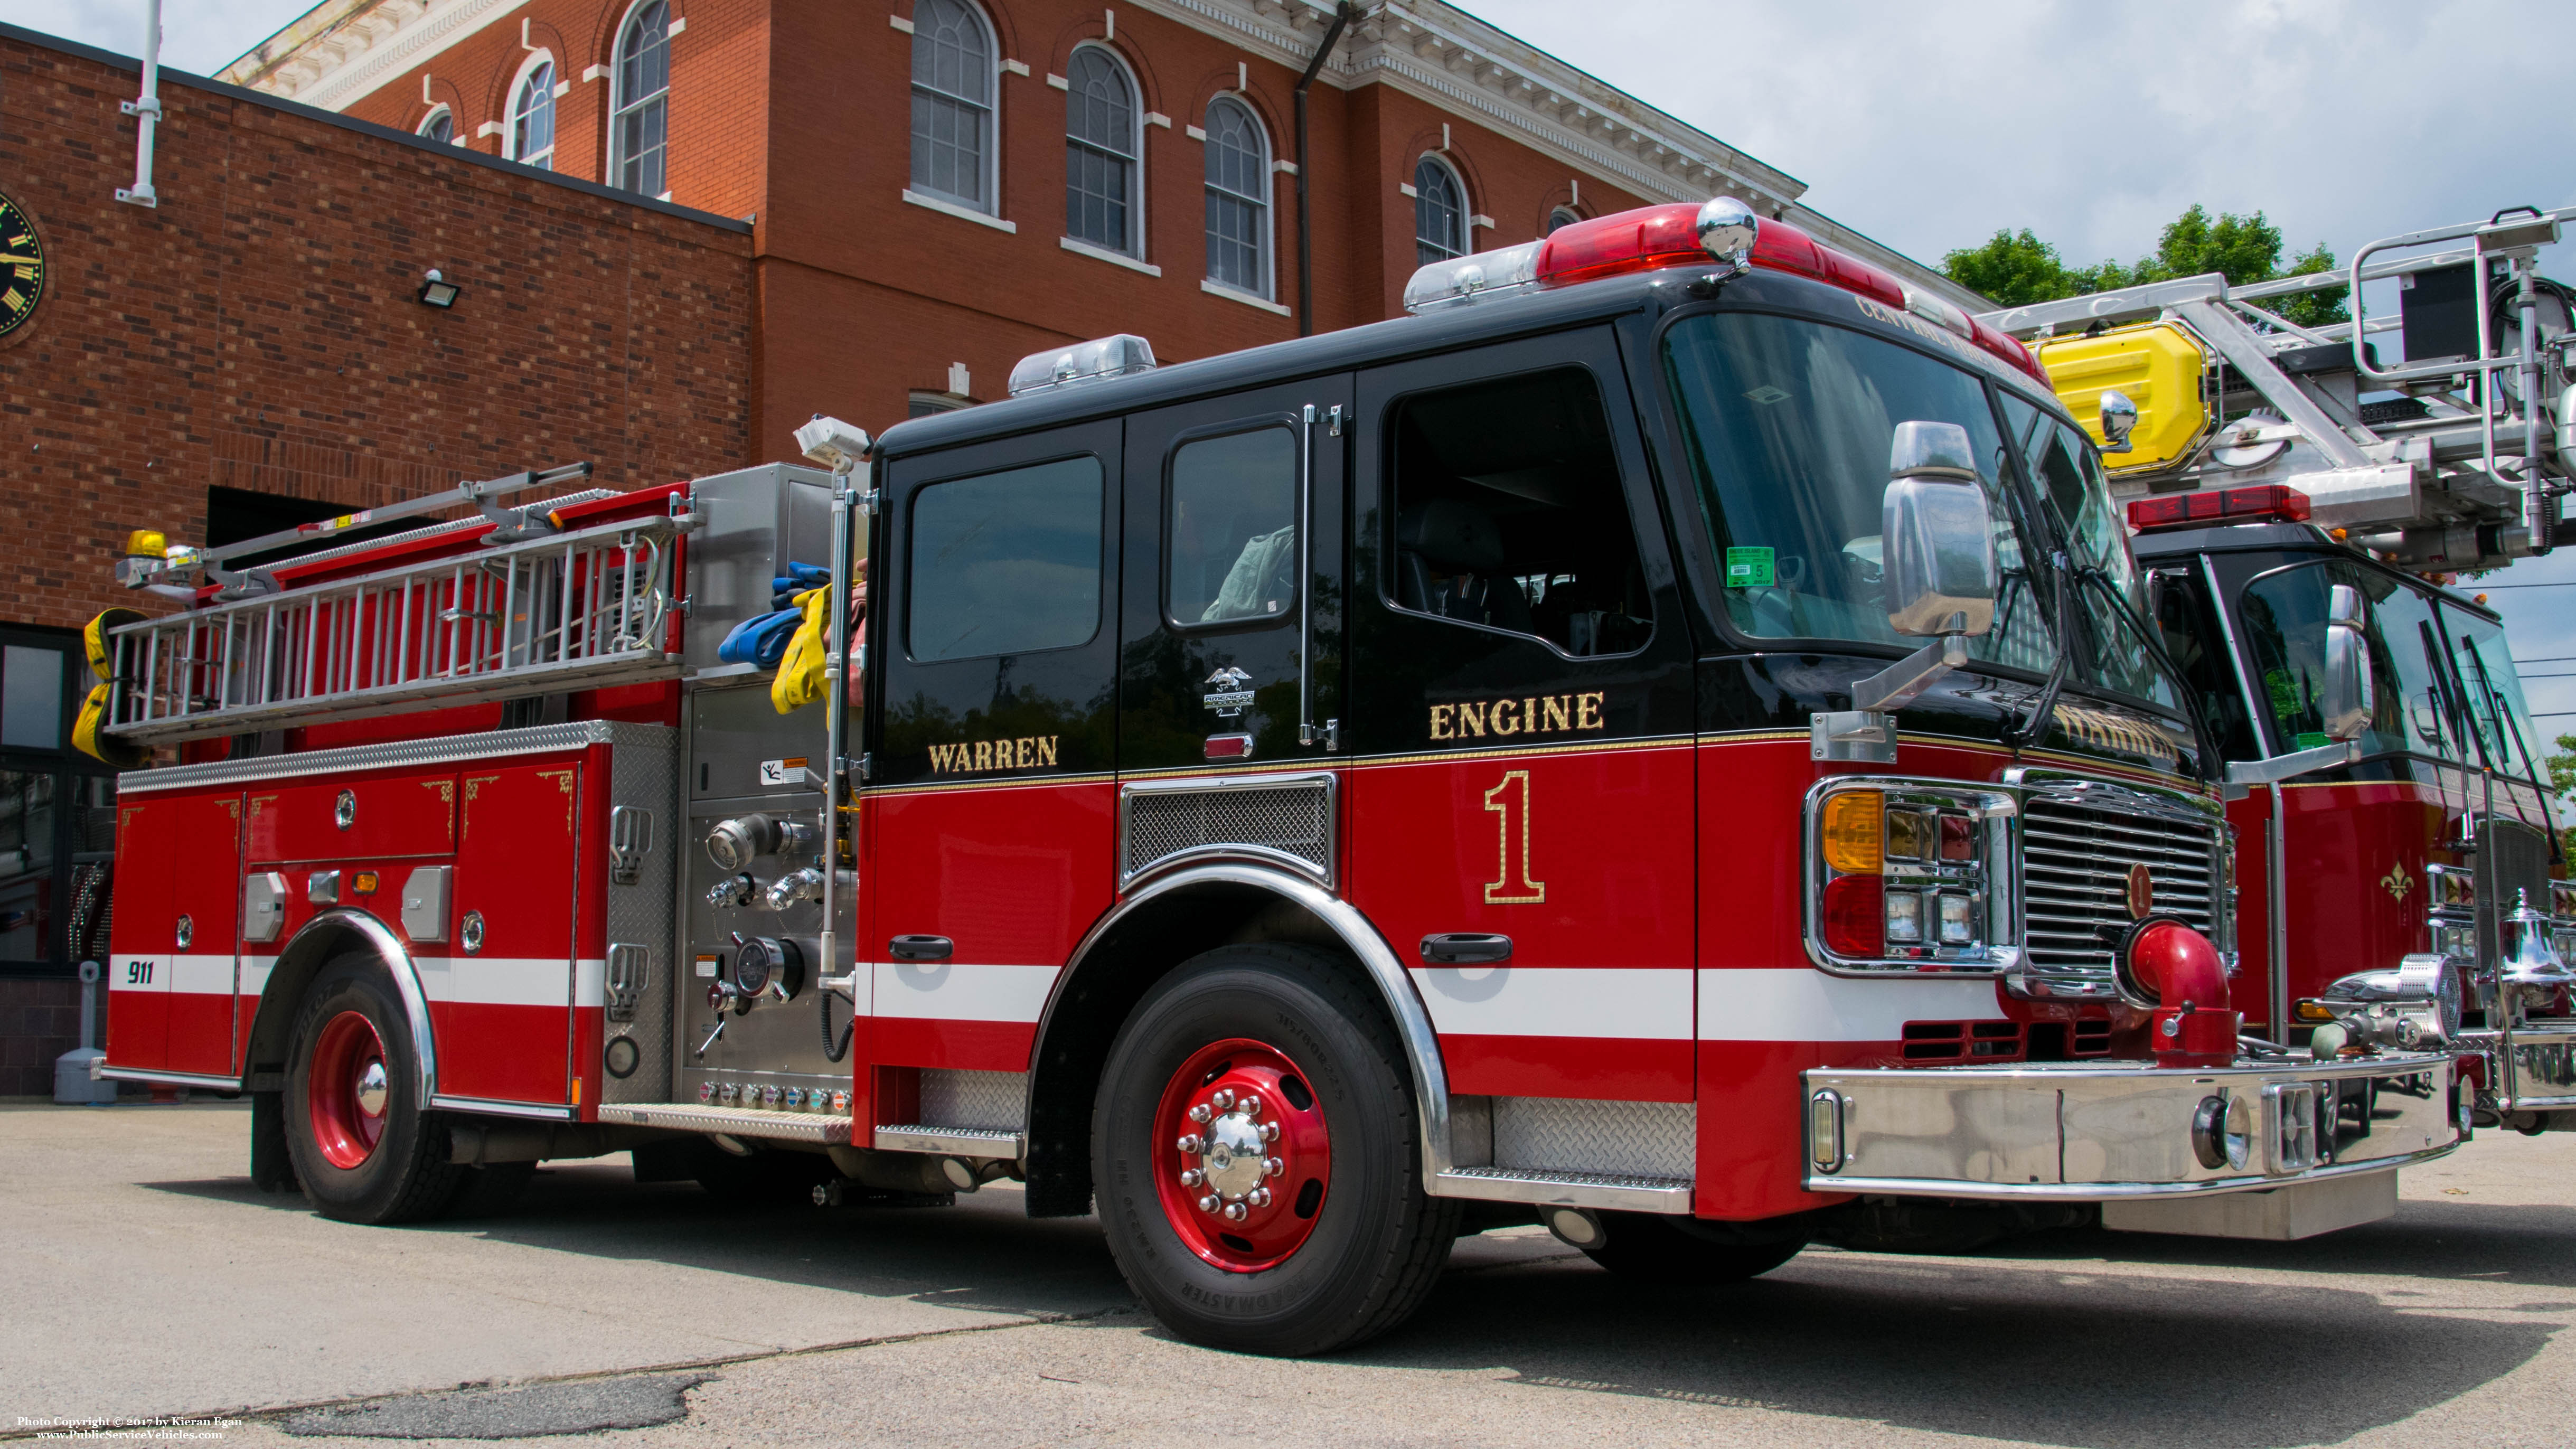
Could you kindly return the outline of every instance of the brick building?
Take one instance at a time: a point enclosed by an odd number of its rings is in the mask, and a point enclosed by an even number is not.
[[[1310,265],[1301,272],[1295,89],[1336,15],[1313,0],[400,0],[328,0],[226,69],[226,78],[281,96],[752,222],[760,324],[750,441],[758,458],[786,457],[792,426],[823,410],[875,427],[913,411],[998,397],[1015,359],[1066,341],[1124,331],[1144,333],[1164,360],[1186,359],[1387,317],[1427,249],[1476,250],[1537,238],[1561,219],[1730,192],[1962,303],[1974,301],[1931,271],[1800,207],[1801,182],[1437,0],[1358,4],[1310,87],[1305,175]]]
[[[1966,306],[1978,298],[1799,204],[1803,183],[1437,0],[1124,0],[326,0],[209,81],[164,72],[156,209],[119,203],[133,157],[137,63],[0,26],[0,189],[31,221],[51,272],[37,312],[0,338],[0,518],[9,526],[0,668],[0,1096],[36,1093],[72,1032],[72,964],[114,818],[109,777],[65,746],[84,675],[73,629],[105,605],[138,602],[108,580],[128,528],[163,528],[174,542],[219,543],[532,465],[589,458],[613,487],[791,457],[793,426],[822,411],[870,426],[1001,396],[1015,360],[1075,339],[1138,331],[1168,362],[1392,316],[1422,260],[1534,239],[1568,219],[1728,192]],[[465,291],[444,311],[419,299],[429,268]]]
[[[244,90],[163,72],[154,208],[115,199],[132,180],[136,63],[0,26],[0,191],[31,224],[45,267],[35,307],[0,343],[0,698],[0,1097],[50,1092],[51,1058],[74,1043],[76,926],[94,938],[99,863],[112,841],[112,782],[103,767],[67,749],[71,713],[88,680],[76,628],[104,606],[150,602],[113,585],[109,571],[130,528],[161,528],[175,541],[221,540],[552,462],[590,458],[611,486],[719,471],[745,456],[754,291],[748,226],[561,175],[552,176]],[[465,289],[452,309],[423,306],[417,293],[430,267]]]

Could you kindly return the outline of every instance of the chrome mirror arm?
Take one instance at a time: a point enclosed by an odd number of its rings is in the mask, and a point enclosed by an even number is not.
[[[2230,788],[2278,783],[2310,772],[2357,762],[2361,754],[2359,742],[2345,741],[2252,762],[2228,762],[2224,781]]]

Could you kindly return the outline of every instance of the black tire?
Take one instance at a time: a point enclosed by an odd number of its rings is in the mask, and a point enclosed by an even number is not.
[[[294,1028],[285,1091],[285,1135],[295,1175],[309,1201],[322,1215],[344,1221],[383,1225],[423,1220],[440,1215],[454,1198],[464,1167],[449,1161],[451,1146],[445,1118],[425,1109],[418,1088],[418,1054],[404,1009],[380,966],[365,958],[344,957],[325,966],[307,991]],[[364,1015],[383,1048],[387,1091],[382,1134],[364,1158],[351,1167],[334,1164],[318,1140],[311,1094],[313,1057],[325,1026],[344,1013]]]
[[[1220,948],[1190,960],[1150,991],[1120,1027],[1094,1102],[1093,1155],[1098,1214],[1113,1255],[1130,1289],[1165,1326],[1184,1339],[1217,1348],[1284,1356],[1320,1354],[1361,1342],[1395,1327],[1419,1307],[1445,1265],[1458,1223],[1457,1203],[1427,1196],[1420,1157],[1415,1091],[1396,1036],[1375,996],[1342,958],[1298,945],[1245,945]],[[1301,1245],[1272,1267],[1237,1272],[1203,1260],[1183,1239],[1167,1215],[1154,1176],[1166,1156],[1155,1122],[1166,1087],[1195,1053],[1237,1036],[1269,1043],[1295,1060],[1330,1133],[1330,1182]]]
[[[1583,1250],[1598,1265],[1623,1277],[1665,1284],[1707,1285],[1739,1282],[1767,1273],[1790,1260],[1807,1246],[1804,1236],[1791,1236],[1776,1242],[1730,1243],[1704,1236],[1660,1214],[1612,1212],[1600,1214],[1608,1235],[1602,1246]]]

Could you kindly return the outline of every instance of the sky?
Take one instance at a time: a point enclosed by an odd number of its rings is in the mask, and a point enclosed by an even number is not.
[[[2323,240],[2340,258],[2380,236],[2477,219],[2509,205],[2576,205],[2576,5],[2563,0],[2179,0],[2124,4],[1997,0],[1467,0],[1467,10],[1808,183],[1805,203],[1926,263],[2006,228],[2030,228],[2077,264],[2149,253],[2162,226],[2195,201],[2217,212],[2265,212],[2293,252]],[[2518,660],[2576,657],[2576,550],[2520,562],[2475,584],[2503,611]],[[311,0],[164,0],[165,64],[209,74],[303,12]],[[139,50],[143,0],[0,0],[0,19],[130,54]],[[2529,690],[2544,733],[2576,732],[2576,664],[2531,664]],[[2576,283],[2576,238],[2544,256],[2544,272]]]

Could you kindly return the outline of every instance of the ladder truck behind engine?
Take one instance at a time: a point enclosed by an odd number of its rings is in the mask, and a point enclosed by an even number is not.
[[[254,1172],[342,1219],[401,1222],[492,1195],[537,1160],[631,1152],[638,1176],[846,1196],[951,1194],[1016,1179],[1032,1216],[1092,1213],[1134,1291],[1176,1333],[1241,1350],[1314,1353],[1383,1332],[1421,1302],[1458,1233],[1533,1219],[1615,1271],[1658,1281],[1744,1279],[1828,1238],[1996,1208],[2146,1230],[2294,1238],[2390,1214],[2398,1169],[2454,1150],[2472,1111],[2450,1056],[2376,1040],[2324,1056],[2240,1040],[2238,855],[2218,749],[2159,639],[2093,448],[2019,343],[1935,297],[1726,198],[1618,214],[1420,271],[1402,319],[1165,368],[1127,334],[1026,358],[1004,402],[864,433],[821,417],[798,434],[817,470],[772,465],[633,492],[515,502],[539,476],[461,490],[478,517],[257,568],[247,546],[135,560],[128,581],[190,593],[181,613],[101,622],[95,739],[184,757],[122,775],[108,1076],[251,1092]],[[2362,727],[2350,663],[2324,674],[2338,739]],[[784,659],[741,647],[793,624]]]
[[[2480,1122],[2576,1129],[2576,1023],[2565,956],[2576,942],[2576,899],[2554,831],[2544,755],[2499,618],[2455,579],[2576,542],[2560,503],[2576,476],[2576,291],[2537,274],[2537,254],[2576,212],[2513,208],[2478,223],[2413,231],[2364,246],[2342,271],[2236,287],[2214,274],[2005,310],[1982,319],[2028,342],[2064,404],[2086,423],[2126,511],[2160,631],[2214,726],[2239,787],[2229,805],[2249,886],[2239,935],[2265,1034],[2327,1055],[2371,1040],[2452,1047],[2471,1067]],[[2347,742],[2324,731],[2322,681],[2340,655],[2354,655],[2372,685],[2363,728]],[[2322,328],[2297,325],[2270,308],[2278,296],[2345,287],[2354,319]],[[2363,286],[2394,279],[2397,314],[2372,316]],[[2405,360],[2384,362],[2378,342],[2399,341]]]

